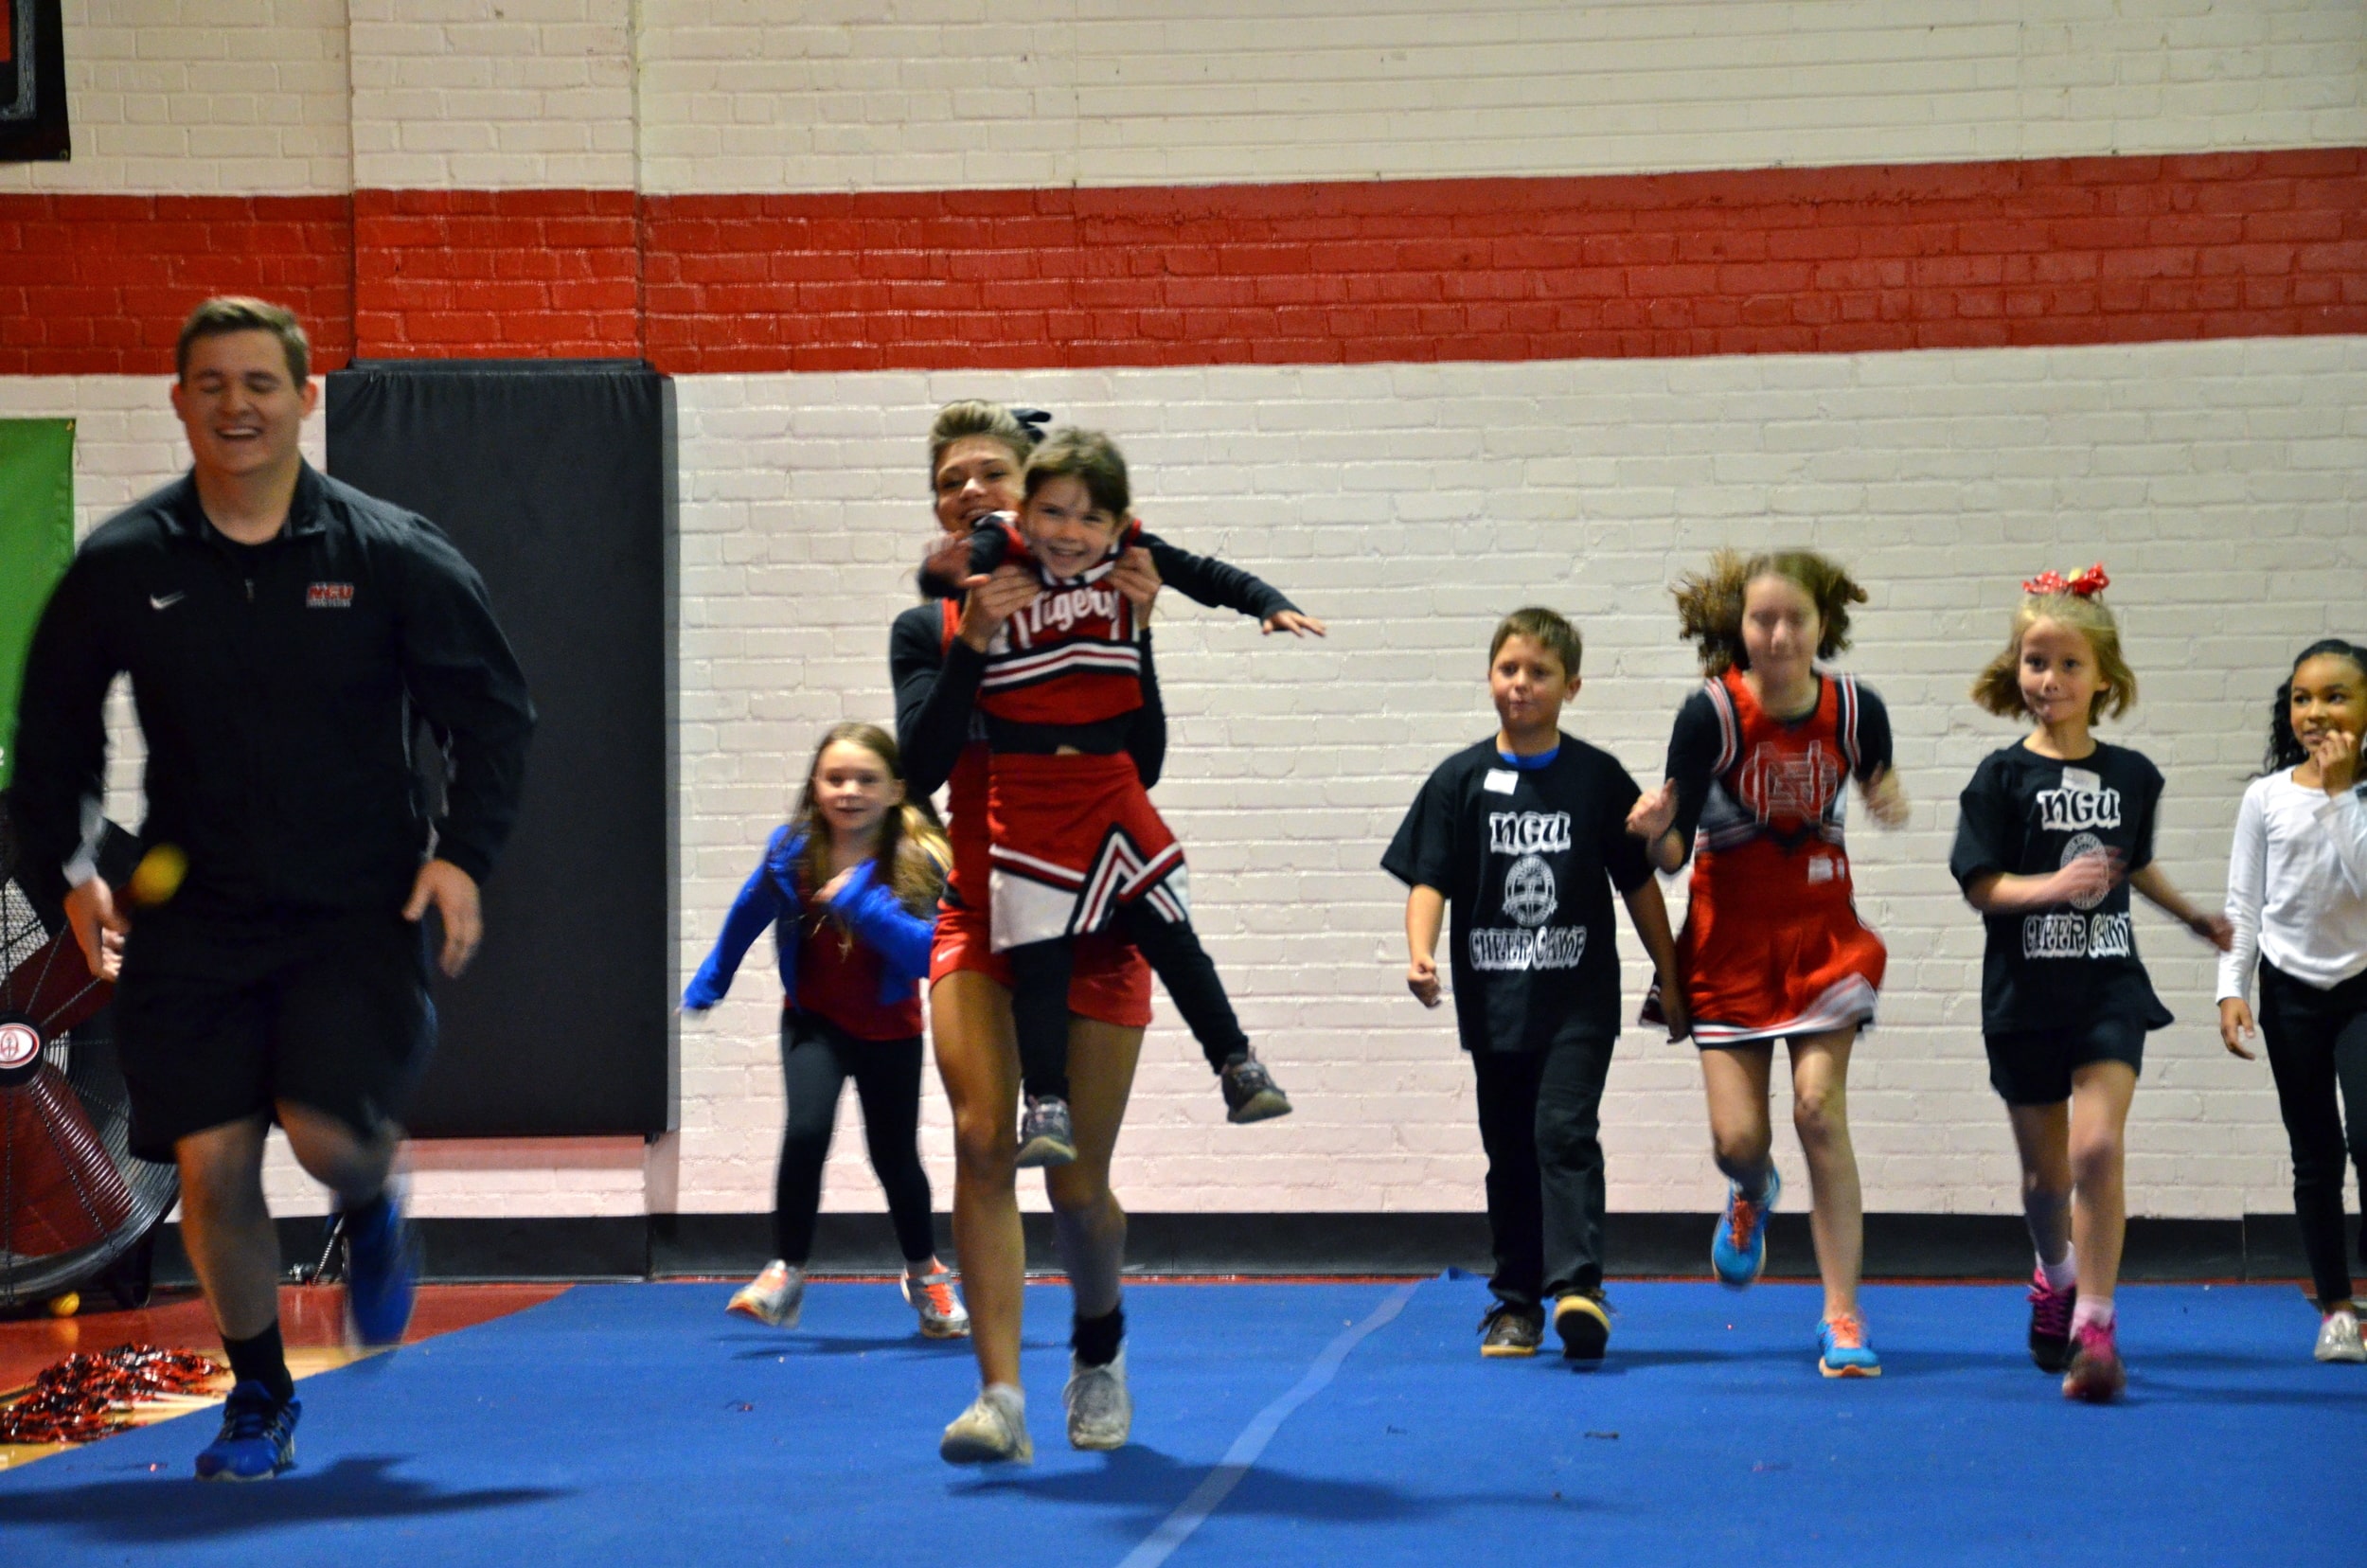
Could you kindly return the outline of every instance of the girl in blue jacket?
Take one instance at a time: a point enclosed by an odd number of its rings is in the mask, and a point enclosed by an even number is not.
[[[732,1298],[728,1310],[783,1328],[794,1327],[800,1313],[827,1158],[842,1088],[851,1077],[861,1099],[870,1163],[883,1188],[906,1266],[902,1291],[929,1337],[967,1336],[970,1322],[949,1274],[934,1256],[931,1190],[918,1156],[917,1134],[922,1059],[919,983],[928,971],[936,904],[949,859],[946,841],[926,803],[907,800],[895,741],[877,725],[843,722],[823,737],[791,822],[776,829],[728,914],[713,950],[685,990],[684,1010],[702,1014],[723,997],[747,948],[765,926],[773,927],[785,995],[781,1032],[788,1110],[776,1185],[774,1261]]]

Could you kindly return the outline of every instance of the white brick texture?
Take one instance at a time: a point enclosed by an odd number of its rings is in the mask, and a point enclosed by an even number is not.
[[[1161,665],[1175,733],[1162,802],[1192,854],[1201,923],[1250,1026],[1302,1108],[1270,1128],[1230,1130],[1192,1046],[1161,1003],[1123,1150],[1122,1191],[1142,1210],[1475,1208],[1483,1165],[1451,1024],[1403,996],[1399,891],[1375,861],[1427,768],[1491,725],[1480,675],[1486,630],[1515,603],[1542,600],[1573,614],[1588,637],[1587,682],[1571,724],[1650,779],[1691,675],[1664,586],[1720,543],[1808,542],[1848,560],[1873,592],[1849,665],[1890,699],[1916,822],[1902,833],[1854,836],[1862,903],[1893,952],[1882,1025],[1860,1050],[1852,1100],[1872,1207],[2010,1213],[2014,1160],[1978,1047],[1978,926],[1944,872],[1957,791],[1979,757],[2014,735],[1964,699],[2029,571],[2107,561],[2145,698],[2121,734],[2170,775],[2161,850],[2174,881],[2202,900],[2216,898],[2233,809],[2260,745],[2261,707],[2295,647],[2330,631],[2356,635],[2367,565],[2367,339],[1877,356],[1339,368],[688,378],[682,384],[681,852],[686,976],[828,722],[889,716],[884,636],[928,528],[919,444],[931,409],[956,395],[1007,396],[1105,426],[1126,443],[1153,526],[1262,573],[1332,623],[1327,641],[1279,643],[1170,595],[1162,608]],[[648,1153],[517,1145],[430,1152],[423,1212],[588,1214],[763,1208],[781,1116],[769,944],[759,942],[730,1002],[683,1035],[683,1131]],[[2180,1024],[2156,1037],[2132,1127],[2131,1203],[2140,1213],[2205,1216],[2284,1209],[2289,1176],[2266,1073],[2223,1057],[2212,1037],[2204,954],[2165,922],[2141,915],[2141,943]],[[1713,1195],[1693,1053],[1628,1033],[1604,1114],[1614,1207],[1700,1208]],[[160,379],[0,379],[0,415],[76,418],[78,502],[85,528],[183,464]],[[877,1209],[849,1100],[826,1194],[832,1209]],[[931,1083],[922,1143],[942,1204],[951,1195],[945,1103]],[[137,736],[120,724],[111,810],[136,817]],[[274,1202],[301,1213],[320,1198],[282,1157],[272,1169]]]
[[[346,9],[343,0],[63,0],[67,94],[73,149],[71,161],[0,165],[0,190],[196,194],[337,194],[351,188]]]
[[[1569,723],[1654,779],[1672,714],[1695,679],[1664,587],[1718,544],[1812,543],[1847,561],[1873,593],[1848,664],[1890,701],[1913,825],[1852,835],[1862,907],[1893,955],[1881,1024],[1858,1055],[1851,1099],[1869,1206],[1895,1210],[2016,1212],[2015,1159],[1978,1041],[1979,924],[1945,872],[1959,791],[1979,758],[2018,733],[1972,707],[1965,687],[2002,638],[2021,576],[2106,561],[2145,700],[2115,735],[2153,756],[2170,778],[2159,849],[2172,880],[2205,903],[2218,898],[2233,811],[2263,740],[2263,709],[2293,650],[2325,632],[2358,633],[2367,559],[2367,339],[1990,352],[1401,367],[700,378],[682,383],[682,973],[687,975],[828,722],[888,717],[885,633],[929,531],[920,445],[930,411],[953,396],[1006,396],[1110,429],[1126,445],[1151,526],[1270,578],[1332,624],[1326,642],[1277,642],[1171,595],[1162,603],[1161,667],[1174,734],[1161,802],[1194,861],[1197,916],[1250,1029],[1300,1105],[1288,1121],[1231,1130],[1196,1051],[1161,1002],[1122,1149],[1122,1192],[1140,1210],[1476,1208],[1483,1163],[1452,1023],[1404,995],[1401,893],[1376,860],[1428,768],[1493,726],[1482,679],[1487,631],[1504,610],[1539,600],[1571,613],[1587,637],[1587,684]],[[2131,1131],[2130,1202],[2138,1213],[2216,1217],[2288,1206],[2284,1138],[2267,1076],[2216,1045],[2204,950],[2148,913],[2139,941],[2179,1025],[2154,1037]],[[764,1206],[779,1119],[775,984],[761,942],[729,1002],[685,1037],[679,1203],[688,1211]],[[1706,1208],[1715,1192],[1693,1050],[1626,1034],[1603,1116],[1614,1208]],[[831,1207],[877,1208],[849,1099],[828,1191]],[[943,1100],[930,1094],[923,1145],[943,1203],[951,1155]],[[1627,934],[1631,1004],[1642,976]]]
[[[631,188],[635,185],[631,0],[351,0],[354,181],[362,188]]]
[[[1333,0],[1291,6],[1217,0],[1184,8],[1140,0],[914,0],[888,9],[842,1],[787,10],[733,0],[643,0],[639,40],[642,187],[654,192],[1195,184],[1594,173],[2355,145],[2367,138],[2367,10],[2352,0],[1985,0],[1973,4],[1737,0],[1495,0],[1446,9],[1423,0]]]

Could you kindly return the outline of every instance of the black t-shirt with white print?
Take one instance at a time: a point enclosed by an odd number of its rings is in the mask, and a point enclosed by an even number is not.
[[[1639,788],[1615,757],[1564,733],[1550,761],[1522,757],[1518,766],[1499,754],[1492,739],[1455,754],[1434,770],[1398,829],[1380,864],[1407,885],[1428,885],[1447,895],[1450,920],[1450,971],[1461,1042],[1468,1051],[1536,1052],[1567,1038],[1611,1039],[1620,1030],[1619,971],[1610,885],[1632,892],[1652,875],[1642,844],[1624,829]]]
[[[2127,878],[2149,865],[2162,776],[2147,758],[2133,750],[2103,743],[2075,763],[2046,757],[2018,742],[1985,757],[1964,791],[1950,869],[1961,887],[1989,874],[2045,876],[2096,848],[2118,852],[2124,878],[2091,902],[1987,914],[1983,991],[1983,1030],[1990,1034],[2082,1026],[2117,1016],[2155,1030],[2171,1023],[2138,955],[2130,917],[2131,893]]]

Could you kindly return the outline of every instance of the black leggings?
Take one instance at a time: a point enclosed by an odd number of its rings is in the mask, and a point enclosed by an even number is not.
[[[2264,960],[2259,967],[2260,1007],[2257,1020],[2273,1075],[2292,1155],[2295,1210],[2321,1304],[2349,1299],[2352,1288],[2344,1221],[2345,1153],[2367,1191],[2367,973],[2324,990],[2287,976]],[[2358,1245],[2367,1254],[2367,1223],[2363,1223]]]
[[[788,1105],[785,1131],[777,1172],[774,1218],[776,1256],[800,1268],[810,1258],[823,1177],[844,1082],[852,1077],[861,1102],[869,1161],[884,1191],[899,1247],[907,1262],[925,1262],[934,1256],[931,1187],[919,1160],[917,1140],[922,1053],[920,1037],[881,1042],[857,1039],[819,1016],[784,1010],[782,1044]]]
[[[1189,923],[1168,921],[1144,900],[1120,905],[1112,922],[1143,954],[1190,1027],[1213,1071],[1221,1071],[1228,1058],[1249,1051],[1249,1044],[1213,965]],[[1074,966],[1074,938],[1063,937],[1014,947],[1006,953],[1013,979],[1012,1010],[1025,1094],[1068,1098],[1067,1045],[1070,1016],[1067,995]]]

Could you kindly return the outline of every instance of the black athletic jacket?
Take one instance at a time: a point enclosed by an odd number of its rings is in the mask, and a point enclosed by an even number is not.
[[[105,693],[115,674],[128,671],[147,747],[145,838],[183,848],[189,867],[173,907],[196,915],[400,907],[429,847],[483,882],[515,818],[533,713],[515,657],[494,620],[482,580],[448,540],[428,522],[304,466],[283,533],[261,546],[236,545],[205,521],[188,475],[110,519],[84,542],[40,619],[26,667],[11,797],[28,884],[38,897],[58,897],[102,789]],[[446,814],[432,822],[410,746],[419,718],[444,745]]]

